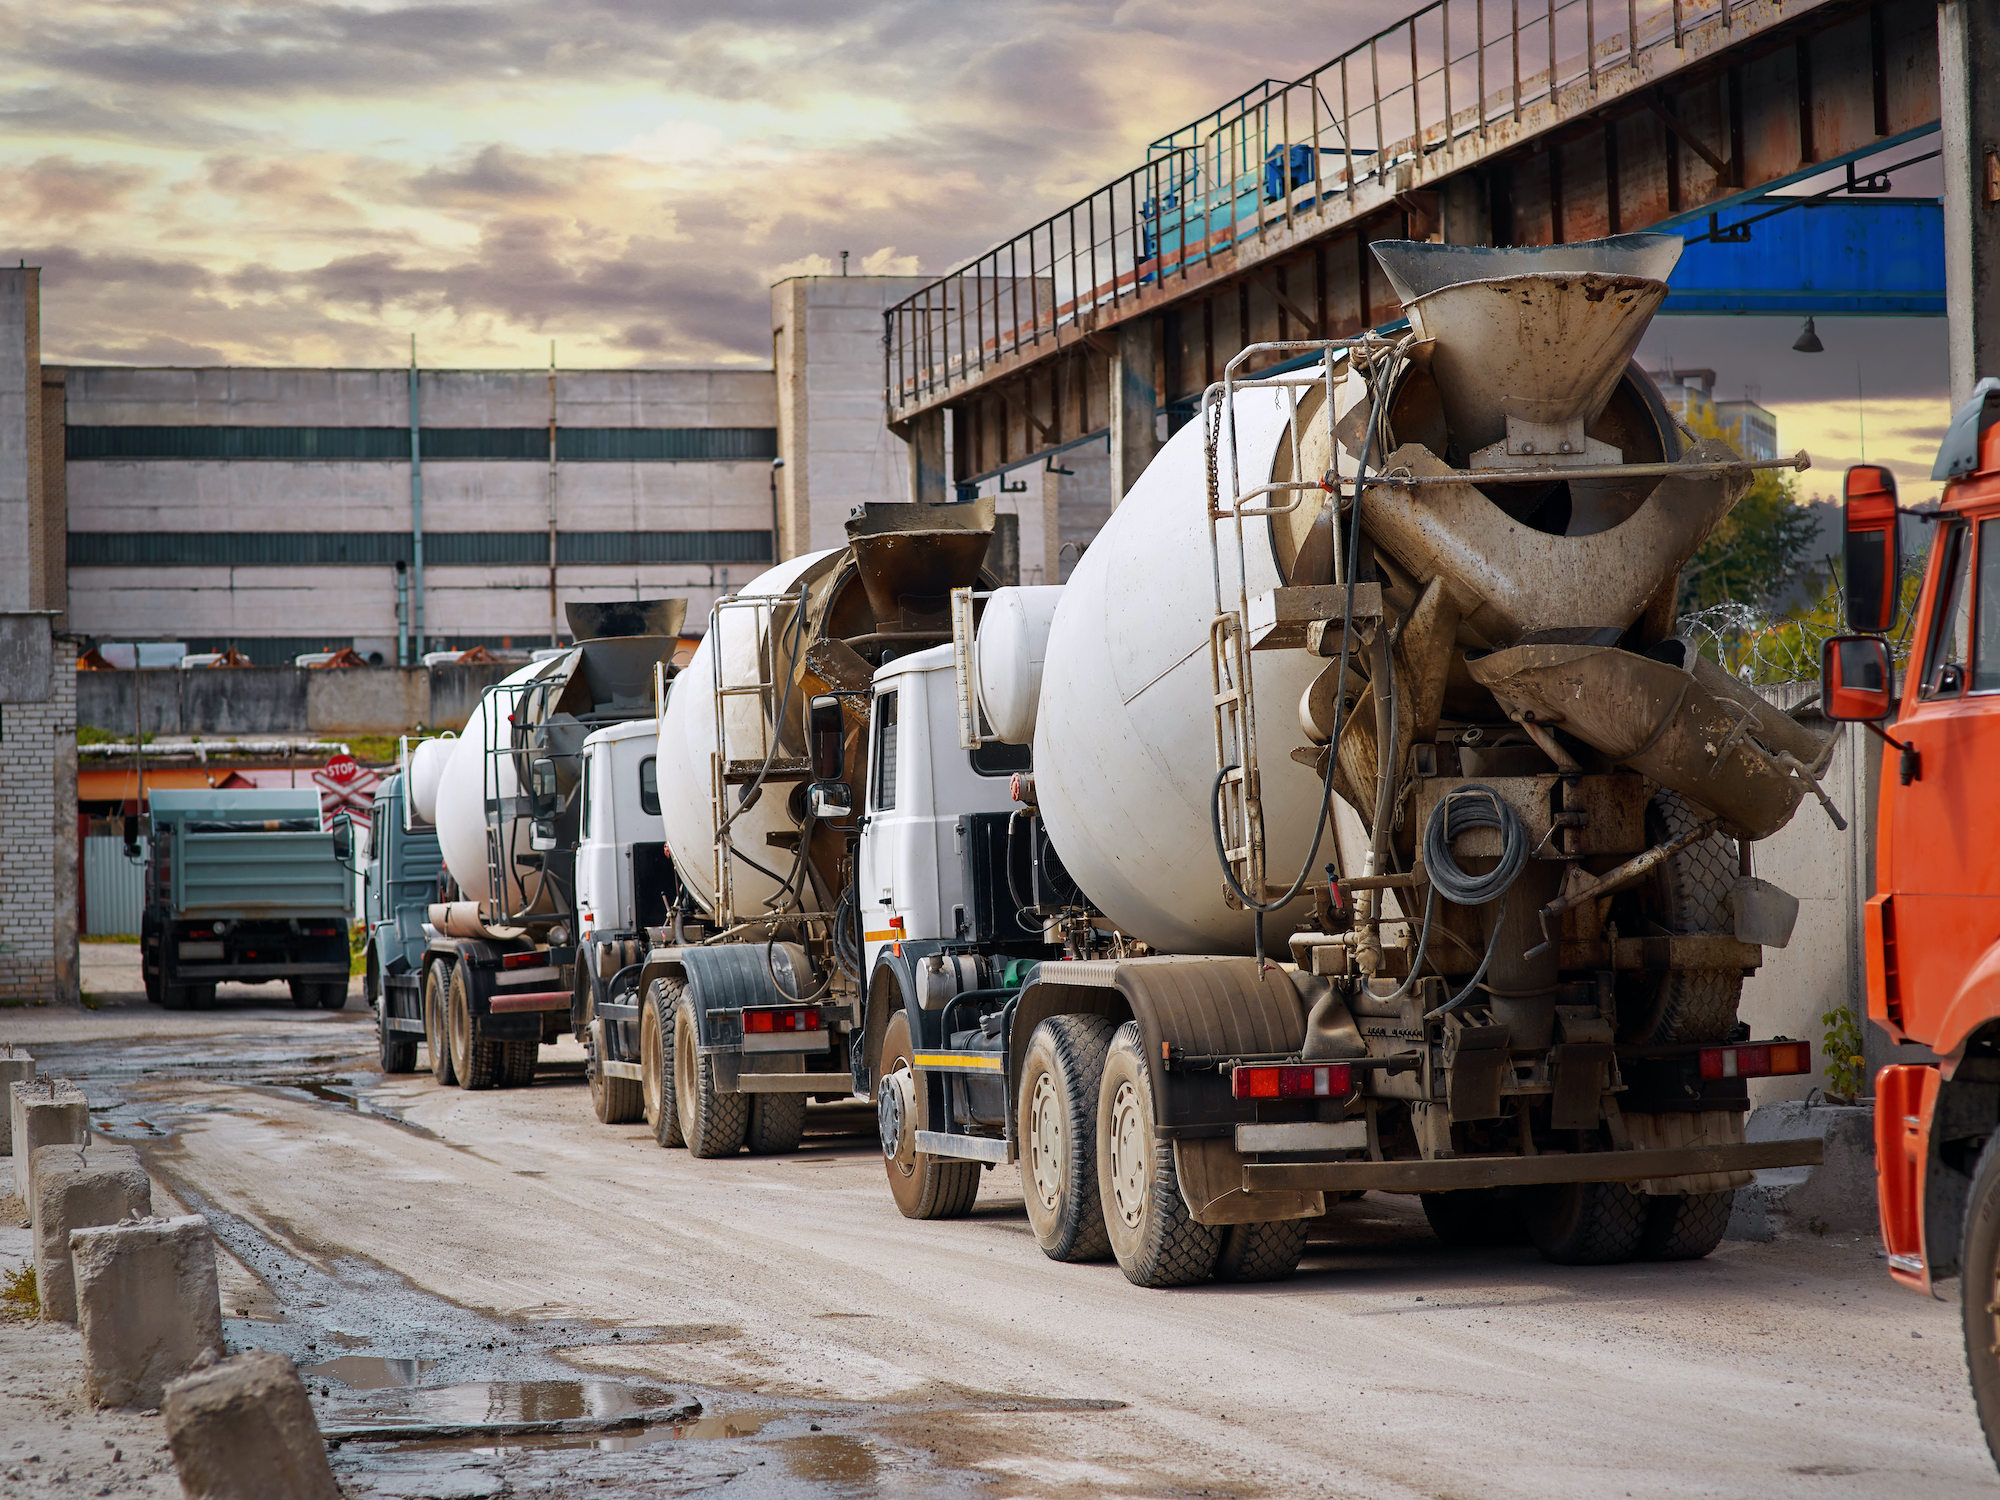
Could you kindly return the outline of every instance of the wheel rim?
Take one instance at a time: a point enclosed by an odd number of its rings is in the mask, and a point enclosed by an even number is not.
[[[659,1123],[662,1103],[662,1067],[663,1059],[657,1015],[653,1006],[649,1005],[642,1011],[641,1024],[642,1084],[645,1108],[649,1123]]]
[[[455,974],[448,1002],[449,1044],[455,1068],[462,1082],[470,1073],[470,1023],[462,983]]]
[[[1035,1193],[1045,1213],[1055,1211],[1060,1199],[1067,1156],[1066,1124],[1059,1094],[1051,1075],[1046,1070],[1036,1077],[1031,1095],[1029,1139],[1031,1178]]]
[[[892,1044],[908,1044],[907,1022],[899,1015],[891,1024],[891,1031],[885,1035],[884,1060],[881,1071],[886,1081],[900,1070],[907,1075],[913,1072],[907,1052]],[[907,1180],[915,1174],[916,1164],[913,1153],[912,1160],[906,1163],[885,1151],[884,1158],[887,1168]],[[912,1088],[913,1112],[918,1094]],[[913,1129],[922,1125],[922,1120],[913,1120]]]
[[[1115,1207],[1122,1222],[1128,1228],[1137,1227],[1143,1214],[1148,1170],[1146,1129],[1138,1091],[1130,1081],[1121,1081],[1115,1093],[1107,1127],[1110,1134],[1111,1182]]]

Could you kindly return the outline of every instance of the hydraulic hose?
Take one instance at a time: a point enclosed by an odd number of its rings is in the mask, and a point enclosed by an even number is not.
[[[1422,846],[1429,888],[1419,943],[1408,977],[1391,998],[1401,997],[1414,985],[1421,968],[1433,920],[1435,898],[1440,893],[1453,904],[1474,907],[1499,900],[1492,938],[1474,976],[1459,993],[1424,1017],[1428,1021],[1456,1009],[1481,986],[1497,949],[1505,920],[1508,894],[1527,863],[1529,851],[1527,832],[1518,815],[1490,786],[1471,782],[1446,797],[1434,810],[1426,824]],[[1496,869],[1481,875],[1469,875],[1457,862],[1450,845],[1459,834],[1477,828],[1492,828],[1500,832],[1501,854]]]

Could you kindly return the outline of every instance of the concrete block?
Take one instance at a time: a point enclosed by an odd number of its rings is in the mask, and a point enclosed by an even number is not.
[[[10,1140],[13,1148],[14,1190],[28,1206],[33,1204],[32,1177],[33,1152],[40,1147],[58,1144],[81,1144],[88,1139],[88,1105],[83,1091],[65,1079],[41,1078],[10,1085]]]
[[[35,1075],[35,1065],[32,1057],[9,1046],[0,1055],[0,1094],[9,1098],[10,1106],[0,1120],[0,1154],[12,1154],[12,1127],[11,1086],[16,1083],[31,1081]]]
[[[70,1242],[84,1355],[86,1392],[94,1405],[151,1408],[161,1405],[167,1384],[194,1367],[203,1354],[221,1357],[223,1344],[213,1240],[205,1220],[198,1215],[74,1230]]]
[[[32,1215],[34,1264],[41,1317],[73,1324],[77,1319],[75,1286],[69,1236],[72,1230],[151,1217],[150,1181],[131,1148],[90,1148],[60,1145],[40,1148],[34,1167],[36,1197]]]
[[[167,1388],[163,1409],[170,1447],[187,1500],[341,1500],[301,1377],[288,1357],[255,1350],[181,1376]]]
[[[1825,1142],[1825,1161],[1819,1166],[1759,1170],[1753,1185],[1738,1190],[1725,1238],[1766,1242],[1782,1232],[1841,1230],[1851,1232],[1874,1232],[1879,1226],[1876,1196],[1872,1107],[1786,1101],[1762,1105],[1752,1111],[1745,1125],[1745,1140],[1752,1143],[1817,1136]]]

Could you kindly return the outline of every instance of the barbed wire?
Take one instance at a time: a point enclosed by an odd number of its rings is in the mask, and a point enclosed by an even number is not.
[[[1675,633],[1742,681],[1760,686],[1818,681],[1822,648],[1828,638],[1848,633],[1838,572],[1832,571],[1816,597],[1778,613],[1765,606],[1727,599],[1680,615]],[[1920,561],[1906,561],[1902,573],[1902,605],[1898,631],[1887,639],[1892,658],[1899,668],[1907,662],[1922,570]]]

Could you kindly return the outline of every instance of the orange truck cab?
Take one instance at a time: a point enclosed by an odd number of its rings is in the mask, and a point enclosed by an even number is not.
[[[1857,467],[1846,478],[1846,594],[1849,635],[1828,640],[1822,655],[1822,698],[1829,717],[1865,724],[1885,742],[1877,823],[1876,892],[1865,905],[1864,942],[1871,1019],[1897,1041],[1928,1048],[1935,1061],[1884,1067],[1877,1076],[1874,1123],[1880,1220],[1892,1276],[1926,1293],[1937,1280],[1959,1275],[1971,1383],[1989,1445],[2000,1459],[2000,1077],[2000,380],[1988,378],[1954,415],[1931,476],[1946,483],[1938,509],[1927,514],[1930,550],[1902,682],[1897,683],[1885,637],[1895,630],[1901,593],[1900,530],[1894,480],[1883,468]]]

